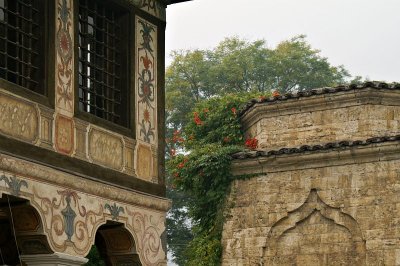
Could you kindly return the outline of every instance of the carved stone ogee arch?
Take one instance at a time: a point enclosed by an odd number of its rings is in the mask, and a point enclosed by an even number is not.
[[[280,238],[284,233],[292,229],[296,228],[299,224],[307,219],[317,212],[321,214],[323,217],[337,225],[346,229],[351,234],[352,242],[361,244],[357,252],[361,253],[359,257],[362,259],[361,264],[365,265],[366,250],[365,241],[360,228],[356,220],[351,216],[341,211],[341,209],[337,207],[333,207],[328,205],[320,198],[316,189],[312,189],[303,205],[292,211],[288,212],[288,215],[277,221],[271,228],[268,234],[265,247],[263,249],[260,259],[260,265],[264,265],[263,261],[265,257],[267,248],[271,252],[276,255],[276,248]]]

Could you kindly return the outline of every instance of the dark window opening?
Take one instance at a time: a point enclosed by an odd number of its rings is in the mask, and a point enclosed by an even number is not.
[[[128,42],[128,11],[122,8],[111,1],[79,0],[79,22],[78,29],[79,63],[78,77],[79,91],[79,110],[90,113],[101,118],[123,126],[128,126],[127,58]]]
[[[44,94],[43,84],[41,84],[41,76],[44,70],[40,64],[44,59],[41,53],[43,44],[42,35],[45,27],[43,22],[44,16],[43,0],[0,0],[0,78],[4,79],[10,82],[14,83],[38,93]]]

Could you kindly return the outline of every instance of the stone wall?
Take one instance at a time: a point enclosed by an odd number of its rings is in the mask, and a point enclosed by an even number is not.
[[[275,109],[281,109],[280,105],[292,104],[292,111],[297,110],[297,114],[289,115],[278,124],[263,108],[268,108],[260,104],[259,110],[261,119],[248,128],[248,132],[256,132],[262,147],[273,147],[278,150],[250,151],[236,154],[232,170],[235,175],[254,174],[255,176],[245,180],[237,180],[233,182],[228,200],[223,235],[223,265],[400,265],[400,138],[397,127],[400,108],[397,104],[371,104],[358,99],[357,91],[350,91],[329,97],[323,96],[326,106],[321,110],[311,105],[306,110],[295,105],[303,106],[303,102],[312,98],[273,103]],[[331,110],[326,107],[345,105],[344,101],[334,102],[346,93],[353,95],[355,105]],[[385,95],[388,91],[377,91],[372,88],[364,90],[381,95],[376,100],[386,99]],[[396,135],[388,137],[366,139],[375,135]],[[325,143],[339,140],[344,142],[325,145]],[[275,134],[276,141],[267,140]],[[281,116],[281,112],[274,112],[275,116]],[[303,145],[309,145],[302,148],[292,148]],[[291,133],[293,138],[283,136]],[[399,92],[389,91],[395,95]]]
[[[242,121],[248,137],[256,137],[259,141],[259,147],[263,149],[274,149],[278,148],[332,142],[355,139],[365,139],[377,136],[397,134],[400,117],[400,90],[380,90],[370,87],[360,89],[343,91],[333,91],[329,93],[322,93],[294,99],[279,99],[275,102],[256,104],[242,116]]]

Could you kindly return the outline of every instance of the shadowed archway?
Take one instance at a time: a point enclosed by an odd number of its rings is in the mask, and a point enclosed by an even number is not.
[[[125,265],[136,266],[142,266],[142,264],[137,253],[134,239],[130,232],[125,228],[123,224],[116,222],[108,221],[107,223],[99,227],[96,233],[95,244],[100,254],[104,261],[107,266]]]

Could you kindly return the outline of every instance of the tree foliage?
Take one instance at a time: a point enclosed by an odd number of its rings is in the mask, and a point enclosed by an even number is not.
[[[307,42],[305,36],[301,35],[282,42],[274,49],[268,48],[264,40],[259,40],[251,42],[235,38],[227,38],[212,50],[199,50],[177,51],[172,53],[173,61],[166,71],[166,86],[167,92],[166,96],[168,117],[168,122],[172,128],[182,128],[187,122],[187,115],[198,101],[225,94],[254,91],[267,92],[276,90],[282,93],[298,90],[303,90],[327,86],[332,86],[345,83],[349,75],[343,66],[332,66],[327,59],[320,55],[320,51],[312,48]]]
[[[172,246],[172,250],[175,256],[175,261],[184,265],[218,265],[222,249],[220,243],[223,221],[223,208],[232,178],[230,171],[231,154],[241,149],[245,142],[237,115],[238,110],[250,99],[256,97],[259,93],[249,92],[251,93],[230,94],[209,99],[198,103],[187,118],[188,123],[184,129],[176,132],[172,142],[177,141],[183,146],[186,152],[170,157],[167,164],[168,174],[172,179],[172,184],[176,193],[183,193],[190,196],[185,198],[185,205],[172,212],[171,216],[178,215],[178,224],[182,222],[182,211],[189,217],[192,225],[192,238],[184,249],[180,246]],[[183,241],[177,239],[173,232],[169,232],[171,241]]]
[[[316,50],[307,43],[305,36],[301,35],[280,43],[274,48],[268,48],[264,39],[251,42],[237,38],[226,38],[213,49],[178,51],[172,53],[173,61],[166,71],[166,105],[167,123],[166,127],[167,149],[167,192],[173,203],[168,219],[168,244],[177,265],[218,265],[221,251],[220,242],[223,218],[221,211],[231,179],[229,172],[230,164],[230,153],[246,145],[254,148],[257,144],[257,140],[244,140],[236,114],[240,109],[241,104],[261,94],[267,95],[274,91],[282,93],[335,85],[344,83],[349,76],[343,66],[333,66]],[[361,77],[356,77],[354,81],[359,81]]]

